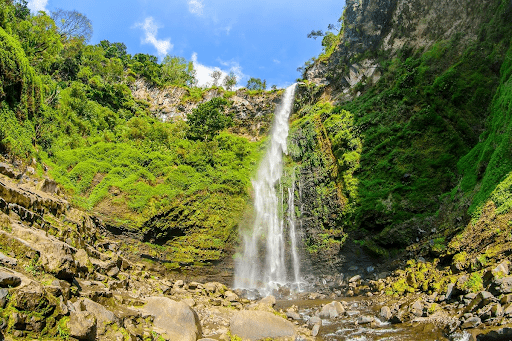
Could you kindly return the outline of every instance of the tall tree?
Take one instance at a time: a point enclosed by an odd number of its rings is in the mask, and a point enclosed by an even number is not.
[[[265,90],[266,88],[266,80],[263,80],[263,81],[259,78],[257,78],[251,77],[248,82],[246,86],[247,89],[252,90]]]
[[[234,72],[230,72],[224,79],[223,84],[225,88],[229,91],[237,84],[237,78]]]
[[[232,116],[228,115],[223,112],[224,107],[229,103],[225,98],[216,97],[209,101],[201,104],[187,116],[187,120],[189,127],[189,137],[193,139],[206,140],[210,140],[220,131],[228,127],[232,124],[233,120]]]
[[[89,41],[93,33],[93,29],[91,21],[83,14],[75,10],[69,11],[61,9],[57,9],[56,11],[52,11],[51,14],[52,19],[54,20],[58,28],[61,35],[69,38],[72,37],[77,37],[82,39],[85,41]]]
[[[191,61],[187,61],[184,57],[172,56],[167,55],[164,59],[162,63],[162,83],[177,85],[181,85],[192,86],[197,83],[195,70]]]
[[[216,69],[209,75],[211,76],[213,80],[212,82],[212,86],[218,86],[219,84],[219,82],[222,76],[222,72],[218,69]]]

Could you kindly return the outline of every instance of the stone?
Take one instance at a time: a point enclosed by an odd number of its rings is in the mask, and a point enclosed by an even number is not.
[[[268,305],[273,306],[276,304],[276,298],[272,295],[270,295],[260,300],[258,303],[264,304]]]
[[[40,261],[45,271],[50,273],[59,279],[68,280],[74,278],[77,273],[77,269],[75,260],[73,254],[75,250],[67,244],[62,242],[55,238],[46,236],[45,232],[41,230],[25,228],[19,225],[13,226],[13,235],[24,240],[40,253]]]
[[[322,322],[321,318],[317,316],[312,316],[308,321],[308,326],[311,328],[315,325],[319,323],[321,324]]]
[[[504,315],[509,317],[512,316],[512,303],[509,303],[503,307],[503,309]]]
[[[301,320],[302,318],[299,313],[295,312],[296,311],[292,311],[288,310],[290,311],[286,311],[286,316],[291,319],[294,320]]]
[[[6,288],[7,287],[16,287],[20,285],[21,283],[21,278],[11,273],[0,271],[0,287]]]
[[[512,294],[508,294],[503,296],[502,296],[500,300],[500,302],[503,306],[504,305],[508,304],[512,302]]]
[[[496,278],[504,277],[509,275],[509,265],[510,265],[509,261],[504,261],[495,267],[492,271],[493,276]]]
[[[89,312],[95,316],[97,323],[97,335],[104,335],[107,326],[116,323],[120,320],[110,311],[104,307],[104,306],[84,297],[80,302],[81,310]]]
[[[1,288],[0,291],[0,309],[3,309],[6,305],[8,303],[9,293],[8,289],[4,288]]]
[[[141,309],[144,313],[154,317],[153,323],[155,330],[167,334],[168,340],[173,341],[195,341],[203,336],[198,315],[193,309],[183,302],[177,302],[166,297],[150,297],[146,299],[146,304]]]
[[[387,306],[383,306],[380,310],[379,317],[385,321],[387,321],[391,319],[392,315],[391,309]]]
[[[228,301],[230,302],[234,302],[238,301],[239,297],[234,292],[230,291],[226,291],[224,294],[224,298]]]
[[[193,307],[197,304],[196,303],[193,298],[186,298],[188,299],[183,299],[182,302],[183,302],[188,305],[188,306],[192,308]]]
[[[360,311],[352,310],[348,311],[346,311],[345,314],[347,317],[355,317],[360,315],[361,314]]]
[[[410,310],[411,314],[415,315],[417,317],[421,317],[423,314],[423,305],[420,300],[417,300],[411,305]]]
[[[508,340],[512,340],[512,328],[508,327],[507,327],[499,329],[488,331],[478,331],[475,336],[474,340],[485,341],[493,341]]]
[[[184,285],[184,281],[182,280],[177,280],[174,284],[174,288],[182,288]]]
[[[239,336],[244,340],[249,340],[253,341],[267,338],[296,337],[296,328],[292,323],[284,319],[269,312],[261,311],[250,311],[242,310],[234,313],[230,321],[230,328],[231,334]]]
[[[467,306],[464,310],[464,313],[471,312],[483,307],[491,303],[496,300],[492,294],[486,291],[482,291],[477,294]]]
[[[79,311],[80,312],[73,312],[70,314],[70,318],[67,325],[69,331],[69,335],[79,340],[90,341],[96,340],[96,319],[92,313]]]
[[[47,297],[42,285],[36,282],[32,282],[27,285],[20,288],[12,295],[13,306],[20,311],[30,311],[44,314],[45,316],[49,316],[53,313],[55,306]]]
[[[115,277],[119,274],[120,270],[117,266],[113,266],[115,267],[112,267],[108,270],[106,274],[107,274],[107,276],[111,277]]]
[[[360,280],[361,280],[361,276],[360,275],[356,275],[356,276],[351,277],[348,282],[350,283],[354,283]]]
[[[512,276],[508,276],[500,279],[496,279],[494,282],[495,282],[495,286],[497,291],[502,294],[507,294],[512,293]]]
[[[491,310],[492,317],[502,317],[504,314],[503,308],[500,303],[495,303],[497,304],[492,305]]]
[[[448,301],[450,300],[454,290],[455,286],[455,284],[453,283],[451,283],[447,285],[447,291],[444,298]]]
[[[474,328],[481,324],[481,320],[479,317],[475,316],[473,316],[464,321],[464,322],[461,327],[461,329],[467,329]]]
[[[369,316],[365,315],[366,316],[359,316],[357,321],[359,325],[360,324],[367,324],[371,323],[375,321],[375,318],[373,316]]]
[[[2,265],[8,267],[16,267],[17,265],[17,261],[15,258],[9,257],[4,254],[0,252],[0,265]]]
[[[80,249],[74,254],[74,258],[77,266],[77,269],[79,272],[87,274],[93,270],[93,266],[86,251],[84,249]]]
[[[320,331],[321,324],[317,324],[319,323],[315,324],[312,330],[311,336],[316,337],[319,333],[319,329]]]

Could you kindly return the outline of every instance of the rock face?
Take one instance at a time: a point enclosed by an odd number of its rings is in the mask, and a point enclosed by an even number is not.
[[[296,333],[294,325],[290,322],[269,312],[259,311],[239,311],[234,314],[230,322],[230,329],[231,333],[240,337],[245,340],[249,340],[253,341],[268,338],[294,337]]]
[[[144,313],[154,317],[154,326],[162,331],[168,336],[168,340],[175,341],[195,341],[203,335],[197,314],[186,304],[182,302],[177,302],[165,297],[151,297],[146,300],[146,303],[142,309]]]
[[[478,15],[487,6],[491,5],[494,1],[488,0],[476,2],[468,0],[457,2],[446,0],[433,2],[426,0],[347,0],[343,19],[344,25],[341,41],[329,59],[325,62],[316,62],[306,70],[305,75],[307,79],[317,84],[331,84],[339,89],[344,100],[348,100],[353,96],[347,91],[361,81],[368,80],[375,84],[380,78],[380,68],[374,59],[364,59],[357,62],[351,62],[353,57],[365,52],[381,49],[393,56],[404,46],[408,46],[414,49],[419,49],[432,46],[436,41],[450,39],[455,32],[465,32],[457,47],[462,48],[476,38],[476,31],[483,19]]]
[[[228,98],[233,103],[226,109],[226,113],[234,113],[237,128],[233,128],[235,133],[249,136],[256,139],[266,135],[269,130],[275,108],[282,94],[278,91],[261,93],[256,95],[250,95],[246,89],[241,89],[236,91],[234,95]],[[132,91],[135,98],[149,102],[150,108],[154,115],[164,121],[176,118],[180,118],[184,119],[200,104],[217,97],[222,97],[226,91],[220,89],[210,89],[204,92],[202,96],[199,100],[186,99],[190,92],[186,89],[178,87],[170,87],[163,89],[154,88],[149,86],[142,80],[138,80],[132,86]]]

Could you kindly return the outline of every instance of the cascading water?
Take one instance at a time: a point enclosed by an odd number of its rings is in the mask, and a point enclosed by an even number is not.
[[[247,234],[243,234],[243,255],[236,262],[234,287],[238,288],[257,289],[268,293],[278,284],[283,284],[289,281],[286,262],[287,256],[284,227],[285,223],[280,216],[280,207],[276,187],[281,178],[283,170],[283,153],[287,154],[287,140],[289,127],[288,120],[293,107],[294,96],[296,83],[286,89],[280,106],[276,109],[270,144],[266,154],[258,169],[257,178],[253,182],[255,202],[255,219],[252,231]],[[291,260],[293,271],[293,281],[298,282],[300,274],[295,225],[294,201],[293,196],[295,188],[294,184],[288,191],[288,200],[289,212],[288,216],[289,236],[291,247],[291,255],[288,247],[288,253]]]

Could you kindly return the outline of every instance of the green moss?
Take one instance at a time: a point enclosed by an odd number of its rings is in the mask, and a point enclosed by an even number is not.
[[[473,272],[470,276],[468,280],[463,284],[463,288],[471,292],[476,293],[482,290],[483,290],[483,280],[481,274],[478,272]]]

